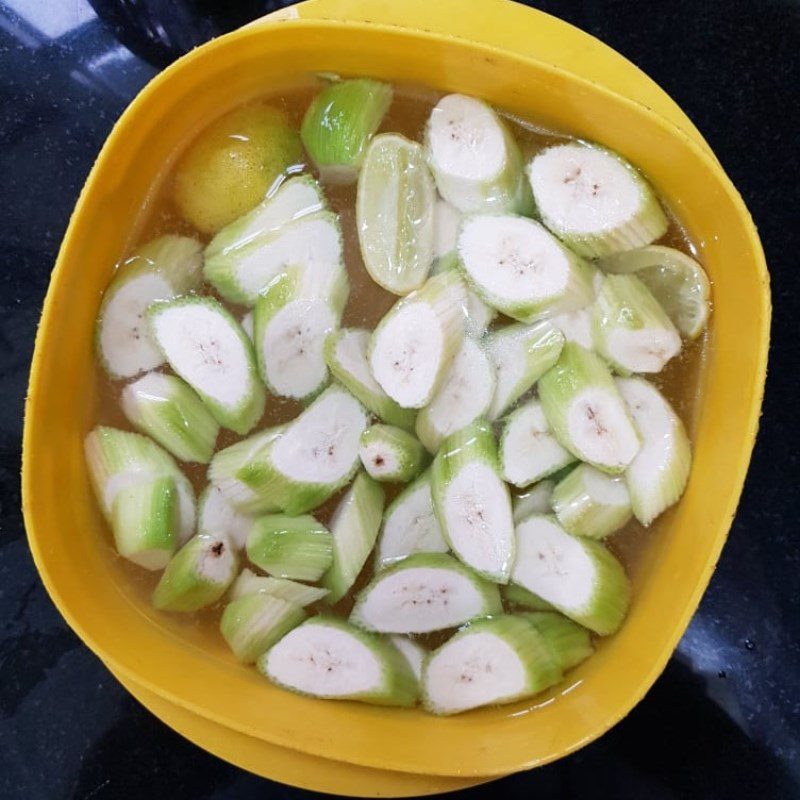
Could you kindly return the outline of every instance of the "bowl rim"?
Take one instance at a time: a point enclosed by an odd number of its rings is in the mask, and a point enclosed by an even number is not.
[[[288,746],[311,754],[361,765],[404,772],[427,772],[440,775],[473,775],[497,776],[551,762],[578,749],[601,736],[627,714],[639,702],[663,670],[704,593],[726,539],[741,493],[757,432],[765,382],[771,312],[768,271],[757,232],[744,202],[718,162],[683,130],[644,105],[550,63],[492,45],[428,31],[412,30],[380,23],[311,19],[281,19],[273,26],[246,26],[209,42],[185,55],[156,76],[140,91],[114,125],[87,178],[70,219],[50,281],[37,334],[26,401],[22,462],[23,514],[31,552],[48,593],[61,614],[86,645],[121,676],[181,707],[226,727],[286,747],[285,743],[275,732],[256,731],[236,720],[206,709],[138,675],[136,671],[89,634],[55,584],[49,572],[36,531],[33,441],[35,431],[31,422],[35,412],[42,369],[43,354],[54,303],[54,289],[66,268],[66,257],[76,218],[80,215],[110,155],[131,119],[177,72],[245,37],[261,38],[265,33],[287,28],[346,30],[352,34],[381,32],[395,36],[461,46],[488,56],[497,55],[530,64],[540,71],[560,76],[636,110],[681,142],[717,176],[720,187],[733,203],[752,249],[752,261],[763,289],[761,299],[763,304],[758,351],[754,367],[757,394],[751,407],[741,449],[731,467],[736,491],[729,494],[713,543],[708,547],[702,571],[687,597],[685,606],[664,647],[658,652],[639,683],[613,711],[606,714],[590,735],[542,758],[496,762],[469,770],[444,766],[426,769],[385,757],[378,765],[375,758],[351,752],[345,760],[328,754],[324,745],[296,742]]]

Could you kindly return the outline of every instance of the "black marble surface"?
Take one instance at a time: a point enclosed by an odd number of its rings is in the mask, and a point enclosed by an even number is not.
[[[674,658],[645,700],[613,731],[567,760],[463,794],[547,798],[800,798],[800,506],[796,401],[800,275],[800,136],[800,2],[796,0],[537,0],[529,3],[592,32],[641,66],[676,99],[701,129],[746,200],[759,227],[771,269],[775,310],[771,364],[760,436],[737,518],[711,585]],[[6,800],[138,798],[211,798],[302,797],[310,794],[254,777],[212,757],[176,735],[134,701],[65,625],[39,583],[28,551],[20,515],[19,468],[23,402],[37,320],[57,249],[82,183],[113,122],[142,85],[180,52],[282,3],[172,0],[0,0],[0,566],[0,798]]]

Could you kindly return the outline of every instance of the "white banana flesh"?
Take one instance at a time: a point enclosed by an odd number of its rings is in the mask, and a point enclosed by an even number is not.
[[[496,380],[494,367],[482,346],[469,336],[465,336],[461,347],[448,370],[441,385],[427,406],[420,410],[416,423],[416,433],[420,440],[431,453],[435,453],[443,439],[469,424],[487,412],[495,394]]]

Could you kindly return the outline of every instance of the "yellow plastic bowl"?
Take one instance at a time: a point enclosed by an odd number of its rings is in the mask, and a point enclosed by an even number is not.
[[[172,704],[245,735],[313,755],[378,769],[458,777],[502,775],[557,759],[601,735],[638,702],[662,670],[705,589],[733,517],[755,437],[765,376],[770,312],[767,273],[757,235],[741,199],[707,148],[648,108],[585,79],[543,62],[444,36],[374,24],[302,19],[245,28],[194,51],[154,80],[131,105],[110,136],[83,191],[54,271],[37,340],[27,406],[23,456],[24,511],[31,549],[48,591],[72,627],[118,674]],[[97,390],[92,348],[94,318],[113,268],[145,221],[149,197],[175,155],[197,129],[222,112],[313,69],[357,74],[475,94],[510,112],[610,146],[643,168],[687,227],[713,280],[714,306],[709,353],[702,375],[703,398],[696,415],[694,468],[684,500],[655,528],[634,576],[634,602],[626,625],[570,676],[569,684],[526,703],[439,720],[419,712],[315,701],[278,690],[232,659],[221,645],[211,649],[195,628],[157,614],[109,567],[107,536],[93,499],[83,458],[82,439],[92,424]]]

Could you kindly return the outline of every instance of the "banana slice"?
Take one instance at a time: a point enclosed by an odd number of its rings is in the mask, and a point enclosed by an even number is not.
[[[269,459],[272,446],[276,440],[282,436],[286,429],[285,425],[261,431],[216,453],[210,464],[208,474],[212,485],[217,488],[226,501],[239,513],[250,514],[268,513],[281,510],[270,493],[273,477]]]
[[[427,651],[413,639],[407,636],[399,635],[392,635],[388,637],[390,642],[397,648],[404,657],[418,682],[421,680],[423,662],[427,655]]]
[[[153,240],[122,264],[104,294],[97,322],[96,345],[99,362],[112,378],[128,378],[160,366],[164,361],[164,356],[151,335],[146,318],[147,309],[155,300],[169,300],[195,288],[200,284],[202,261],[202,244],[188,237],[166,235]]]
[[[669,360],[677,355],[681,348],[680,335],[658,302],[644,285],[633,275],[609,275],[604,278],[593,310],[592,325],[593,342],[598,352],[621,374],[660,372]]]
[[[181,461],[201,463],[208,463],[213,454],[219,426],[200,398],[189,385],[177,377],[160,373],[150,372],[124,388],[121,395],[121,406],[126,416],[133,426],[151,437]]]
[[[342,233],[337,215],[329,212],[319,212],[297,218],[275,229],[265,231],[244,243],[206,256],[204,268],[205,279],[229,302],[251,306],[255,304],[259,295],[269,283],[289,266],[303,267],[322,276],[342,270],[343,260]]]
[[[254,316],[254,345],[260,375],[269,390],[276,395],[302,400],[312,397],[327,383],[329,376],[323,352],[326,339],[339,325],[349,294],[349,283],[344,268],[319,273],[306,267],[289,267],[271,282],[256,302]]]
[[[438,198],[435,203],[434,210],[434,256],[437,261],[450,256],[455,252],[458,232],[462,219],[462,214],[451,204],[442,198]]]
[[[180,612],[191,612],[212,604],[222,597],[234,580],[238,567],[238,559],[226,535],[198,534],[192,538],[172,557],[152,595],[152,603],[157,609]]]
[[[535,594],[513,583],[501,586],[501,595],[507,608],[509,607],[526,609],[532,611],[553,611],[553,606]]]
[[[420,408],[428,404],[443,380],[446,370],[462,343],[465,325],[463,311],[465,300],[465,288],[459,275],[452,270],[429,279],[423,287],[397,302],[377,326],[370,340],[368,358],[372,375],[388,396],[405,408]]]
[[[426,142],[429,162],[442,197],[463,213],[491,212],[496,213],[528,213],[532,207],[530,190],[525,181],[520,151],[507,128],[495,112],[484,102],[464,95],[451,94],[442,98],[433,109],[426,128]]]
[[[87,435],[84,444],[85,456],[94,490],[105,518],[110,524],[117,494],[125,488],[152,481],[157,478],[173,478],[178,495],[177,544],[187,541],[194,534],[196,515],[194,491],[191,484],[170,455],[146,436],[105,426],[98,426]]]
[[[290,691],[325,699],[355,700],[368,703],[395,706],[414,706],[419,692],[417,682],[405,657],[388,641],[337,618],[317,616],[307,621],[290,632],[260,658],[257,664],[259,671],[272,682]]]
[[[219,257],[225,257],[246,246],[261,237],[277,231],[286,225],[301,218],[315,215],[327,209],[326,201],[321,188],[312,175],[302,175],[283,181],[274,189],[269,192],[263,201],[249,212],[220,230],[206,247],[204,253],[206,261],[212,261]]]
[[[238,660],[251,665],[263,654],[286,634],[306,619],[306,614],[301,607],[285,600],[263,592],[246,595],[227,604],[220,620],[220,631]]]
[[[509,615],[501,615],[492,618],[476,620],[468,625],[430,655],[423,668],[423,701],[426,708],[435,714],[446,715],[454,714],[483,706],[509,703],[538,693],[560,681],[562,677],[561,668],[546,639],[525,619]]]
[[[538,381],[539,397],[546,417],[558,441],[578,458],[602,470],[613,474],[622,472],[633,460],[640,448],[640,440],[608,368],[595,354],[573,343],[567,343],[563,348],[557,364]]]
[[[532,514],[545,514],[551,512],[551,497],[555,484],[555,480],[542,480],[534,485],[513,494],[512,501],[513,518],[516,525]]]
[[[446,554],[418,553],[380,572],[367,587],[360,592],[350,620],[364,629],[386,633],[420,634],[455,627],[475,617],[496,613],[501,610],[499,591],[495,585],[479,577],[451,556]]]
[[[569,618],[600,635],[609,635],[619,628],[627,612],[630,600],[630,584],[622,566],[601,543],[589,539],[574,537],[564,531],[553,517],[533,515],[516,527],[517,556],[511,578],[512,582],[536,594]]]
[[[351,183],[356,180],[371,139],[377,130],[392,101],[393,91],[391,85],[368,79],[352,79],[330,83],[317,94],[306,111],[301,128],[301,140],[325,181],[332,183]]]
[[[510,414],[505,420],[500,440],[500,462],[504,479],[517,487],[525,487],[564,468],[574,461],[574,456],[560,445],[551,431],[540,402],[532,399]]]
[[[367,415],[361,404],[346,391],[337,386],[330,386],[272,442],[266,455],[263,487],[259,490],[287,514],[296,515],[315,508],[350,481],[358,465],[358,451],[360,438],[367,425]]]
[[[420,440],[431,453],[435,453],[444,439],[472,422],[487,412],[494,396],[496,384],[495,369],[484,349],[471,337],[465,336],[461,346],[446,374],[441,385],[429,403],[417,414],[416,431]]]
[[[291,517],[284,515],[266,515],[255,521],[249,532],[246,545],[248,560],[274,577],[316,582],[329,568],[333,559],[333,538],[327,528],[310,515]]]
[[[665,234],[669,223],[650,186],[635,168],[615,153],[601,147],[584,143],[570,143],[553,146],[538,153],[528,165],[527,171],[538,212],[545,225],[577,253],[589,258],[596,258],[649,244]]]
[[[252,342],[254,338],[254,314],[252,310],[244,314],[240,321],[241,328]]]
[[[339,601],[350,589],[363,568],[375,544],[380,526],[385,496],[381,486],[364,473],[359,473],[345,496],[340,502],[330,522],[330,530],[333,536],[333,563],[322,579],[322,585],[329,590],[327,601],[333,604]]]
[[[258,575],[245,567],[231,587],[228,598],[232,601],[245,596],[260,593],[265,593],[300,607],[304,607],[317,602],[327,596],[329,590],[285,579]]]
[[[589,350],[595,348],[592,336],[592,326],[593,306],[588,306],[577,310],[563,313],[549,318],[549,322],[562,333],[566,341],[573,342]]]
[[[434,220],[435,186],[426,162],[424,149],[421,145],[397,134],[382,134],[375,137],[369,145],[358,182],[356,217],[360,246],[365,267],[374,281],[388,291],[401,296],[419,288],[428,276],[434,256]]]
[[[370,332],[362,329],[349,329],[345,328],[328,336],[324,350],[325,360],[334,378],[346,388],[370,411],[386,423],[408,430],[413,430],[416,414],[415,410],[402,408],[386,394],[372,376],[368,362],[367,355]]]
[[[155,303],[147,310],[150,326],[155,339],[173,370],[195,390],[219,424],[241,434],[246,434],[259,421],[265,410],[265,391],[258,378],[252,344],[230,313],[216,299],[196,296]]]
[[[449,549],[434,512],[431,490],[430,469],[414,482],[405,488],[387,508],[377,548],[376,565],[380,569],[415,553],[444,553]]]
[[[465,219],[459,231],[457,249],[461,266],[472,288],[486,303],[512,318],[525,323],[584,307],[593,300],[592,272],[586,263],[566,248],[539,223],[528,218],[509,215],[478,214]]]
[[[586,464],[581,464],[560,480],[553,490],[551,502],[553,510],[564,529],[575,535],[598,539],[603,539],[623,527],[632,517],[630,496],[623,476],[610,476]]]
[[[479,339],[485,334],[490,325],[497,315],[498,311],[485,303],[472,289],[465,287],[466,301],[463,311],[465,316],[465,331],[468,336]],[[453,251],[438,259],[434,264],[431,270],[431,275],[437,275],[450,270],[458,271],[460,275],[459,261],[457,253]]]
[[[548,321],[541,321],[533,325],[512,324],[492,332],[486,339],[486,350],[495,367],[496,375],[496,388],[487,416],[491,421],[499,418],[552,367],[557,363],[564,343],[564,336]]]
[[[111,525],[117,552],[125,558],[149,570],[160,570],[166,566],[177,546],[177,492],[174,477],[160,477],[149,481],[128,485],[118,491],[112,507]]]
[[[255,520],[254,517],[238,512],[228,501],[220,487],[210,483],[203,491],[198,501],[198,532],[203,533],[221,532],[227,535],[232,545],[239,551],[244,549],[249,532]]]
[[[691,467],[691,446],[683,424],[668,402],[652,384],[641,378],[617,379],[617,385],[642,439],[642,447],[627,469],[625,475],[634,514],[643,525],[648,525],[665,510],[679,500],[685,489]]]
[[[397,427],[380,424],[374,424],[362,434],[359,452],[361,461],[370,477],[377,481],[405,483],[415,478],[427,465],[429,457],[421,443],[411,434]]]
[[[528,621],[547,642],[561,668],[565,672],[590,657],[594,652],[590,631],[557,612],[544,610],[544,611],[523,612],[519,615]]]
[[[496,443],[490,426],[482,419],[445,439],[432,467],[432,494],[435,512],[447,541],[455,555],[479,574],[497,583],[508,583],[514,557],[514,530],[510,498],[508,488],[498,473]]]

